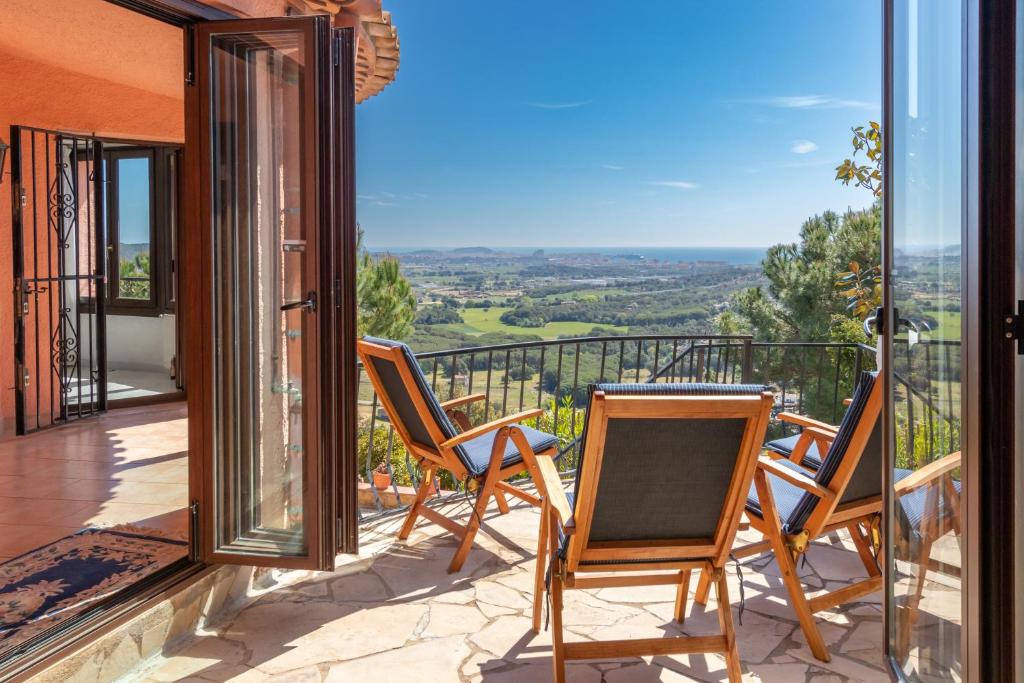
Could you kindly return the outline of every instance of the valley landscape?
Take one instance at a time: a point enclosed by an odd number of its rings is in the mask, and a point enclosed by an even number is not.
[[[411,283],[418,303],[410,344],[420,352],[520,341],[596,335],[637,334],[708,334],[717,331],[717,317],[730,308],[735,293],[764,283],[760,262],[765,250],[756,248],[714,249],[647,249],[640,253],[627,249],[495,249],[479,247],[445,250],[419,250],[389,254],[400,261],[402,273]]]

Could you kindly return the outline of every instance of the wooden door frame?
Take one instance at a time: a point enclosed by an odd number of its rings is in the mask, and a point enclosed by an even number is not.
[[[357,429],[356,286],[357,256],[355,156],[355,70],[348,65],[356,64],[355,35],[352,28],[337,28],[332,31],[335,76],[330,81],[341,88],[328,99],[333,110],[324,113],[332,123],[333,168],[329,169],[333,190],[333,222],[341,231],[332,231],[325,253],[329,252],[330,263],[323,269],[327,280],[324,290],[331,292],[331,317],[325,316],[327,333],[322,335],[323,355],[328,363],[324,385],[334,400],[326,402],[324,424],[331,427],[337,455],[335,477],[337,493],[333,509],[329,511],[336,529],[335,547],[338,553],[358,553]]]
[[[215,500],[210,469],[214,450],[214,349],[209,342],[213,334],[211,240],[200,208],[212,204],[208,165],[211,151],[202,136],[202,116],[211,111],[204,73],[195,72],[194,86],[186,87],[186,109],[199,115],[187,115],[183,190],[189,198],[181,236],[182,310],[188,311],[190,332],[185,353],[189,383],[189,429],[191,468],[189,484],[201,540],[194,551],[197,559],[216,562],[258,564],[289,568],[331,568],[338,550],[354,551],[357,529],[355,522],[355,421],[354,304],[346,305],[354,296],[354,234],[352,156],[353,101],[343,101],[334,87],[335,67],[343,74],[352,62],[336,51],[338,59],[321,58],[307,88],[318,88],[321,96],[304,111],[307,129],[319,141],[327,141],[331,153],[318,154],[324,144],[312,145],[303,156],[304,173],[313,187],[322,188],[306,207],[311,226],[319,226],[319,253],[312,253],[309,267],[318,269],[319,363],[317,370],[321,399],[305,406],[307,424],[319,422],[323,428],[312,428],[308,435],[319,440],[321,470],[313,464],[307,472],[311,482],[304,501],[308,522],[309,556],[283,558],[215,553],[212,518]],[[351,33],[331,33],[329,22],[318,20],[302,28],[308,42],[317,51],[346,49],[352,54]],[[297,18],[270,18],[221,23],[216,29],[228,33],[286,28],[295,31],[301,24]],[[206,38],[186,38],[186,63],[207,64]],[[212,28],[199,26],[188,29],[198,36],[208,36]],[[344,515],[339,517],[338,496],[343,496]],[[340,87],[351,89],[351,74]]]

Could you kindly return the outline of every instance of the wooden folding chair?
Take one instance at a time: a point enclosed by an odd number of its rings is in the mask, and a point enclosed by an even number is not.
[[[961,482],[953,477],[961,465],[961,452],[956,452],[945,456],[914,471],[900,469],[894,470],[897,520],[901,534],[898,547],[902,546],[904,557],[915,557],[917,570],[913,589],[899,608],[906,612],[900,622],[898,652],[909,652],[910,636],[918,617],[928,572],[934,566],[931,555],[934,544],[950,531],[960,538],[961,530]],[[947,568],[947,572],[959,576],[959,568]]]
[[[509,510],[505,494],[513,495],[533,505],[541,505],[539,498],[505,481],[528,470],[524,459],[538,454],[555,455],[559,438],[519,424],[542,415],[542,409],[529,410],[500,418],[473,428],[462,408],[473,402],[487,399],[484,394],[474,394],[442,403],[438,401],[410,349],[404,344],[388,340],[365,337],[357,342],[357,349],[367,374],[393,425],[412,457],[418,462],[422,472],[422,482],[399,534],[400,539],[407,539],[420,515],[446,529],[462,540],[448,568],[449,574],[460,570],[469,552],[490,498],[494,497],[500,512],[505,515]],[[436,469],[447,470],[471,489],[478,486],[476,501],[468,522],[463,526],[425,504]],[[453,420],[463,428],[461,432],[454,426]]]
[[[712,652],[724,653],[731,682],[742,678],[724,570],[768,424],[773,398],[761,385],[637,384],[631,385],[598,385],[592,392],[587,414],[574,494],[566,495],[550,458],[528,459],[542,488],[543,499],[533,606],[533,629],[538,632],[545,595],[550,597],[555,682],[565,682],[565,660],[593,659]],[[713,635],[565,643],[563,628],[563,590],[670,584],[677,586],[676,619],[683,622],[691,574],[696,569],[710,576],[718,588],[720,633]]]
[[[873,547],[877,542],[877,526],[881,512],[882,465],[882,442],[879,416],[882,402],[882,384],[875,373],[863,373],[842,423],[831,437],[823,430],[814,436],[828,445],[819,468],[813,474],[792,460],[774,459],[764,454],[759,458],[745,510],[751,527],[761,532],[765,540],[734,549],[734,557],[741,558],[771,550],[779,566],[782,579],[813,655],[824,662],[831,659],[815,621],[814,613],[857,599],[882,588],[882,575]],[[808,599],[797,574],[797,563],[812,539],[841,528],[848,529],[868,576],[864,580]],[[710,579],[702,574],[695,600],[707,603]]]

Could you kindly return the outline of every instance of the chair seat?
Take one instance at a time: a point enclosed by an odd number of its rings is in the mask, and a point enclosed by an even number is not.
[[[778,439],[768,442],[765,446],[766,449],[779,454],[787,458],[791,456],[800,438],[801,434],[796,434],[789,437]],[[816,442],[812,441],[806,452],[802,461],[802,465],[807,468],[817,471],[821,466],[822,460]]]
[[[768,479],[777,505],[779,518],[784,522],[788,519],[800,500],[806,494],[803,490],[777,477],[769,475]],[[925,489],[921,488],[901,497],[899,502],[903,513],[903,520],[914,534],[919,533],[921,521],[925,511],[926,499]],[[756,486],[752,485],[748,493],[746,508],[748,513],[763,518],[763,514],[756,490]],[[806,476],[806,471],[798,465],[788,460],[780,460],[779,464]],[[898,482],[910,474],[912,470],[894,469],[894,480]],[[954,485],[959,493],[961,483],[955,480]]]
[[[461,444],[463,461],[472,476],[481,476],[485,474],[489,466],[494,441],[498,433],[498,429]],[[526,426],[518,426],[526,437],[528,442],[535,453],[539,453],[560,445],[557,437]],[[510,437],[506,444],[504,456],[502,462],[502,468],[522,463],[524,459],[513,441]]]
[[[944,489],[940,488],[937,502],[936,500],[929,501],[929,486],[923,486],[899,497],[900,522],[914,537],[920,537],[922,522],[929,505],[936,506],[942,511],[942,518],[948,517],[952,512],[952,504],[948,499],[949,497]],[[899,481],[910,474],[911,470],[896,469],[895,474],[895,480]],[[953,486],[957,494],[961,494],[961,484],[959,480],[953,479]]]

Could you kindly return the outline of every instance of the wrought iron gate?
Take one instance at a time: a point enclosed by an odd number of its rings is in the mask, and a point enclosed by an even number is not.
[[[14,125],[11,130],[11,153],[15,318],[16,426],[18,435],[90,415],[106,409],[106,351],[103,285],[105,281],[104,176],[102,142],[93,138]]]

